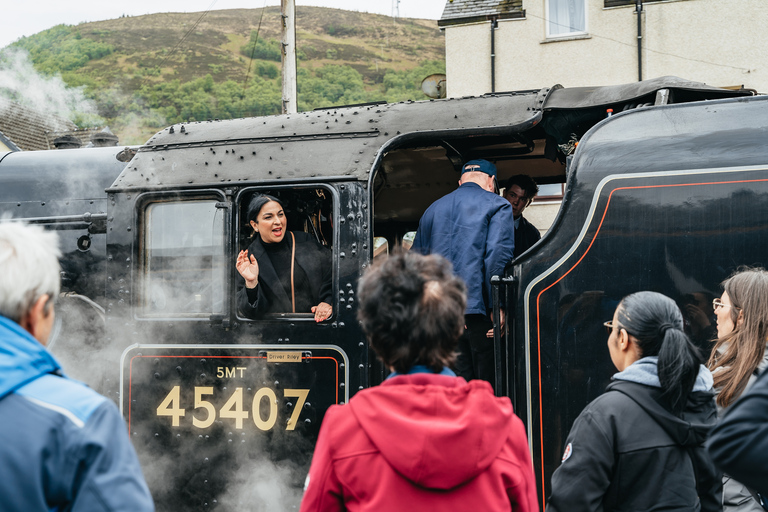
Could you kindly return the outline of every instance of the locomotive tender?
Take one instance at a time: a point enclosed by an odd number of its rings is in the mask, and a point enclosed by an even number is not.
[[[666,77],[627,85],[593,88],[549,88],[468,98],[331,108],[290,115],[177,124],[160,132],[141,147],[10,153],[0,156],[0,212],[58,229],[63,245],[63,292],[51,347],[66,369],[120,404],[159,510],[223,510],[240,506],[230,493],[261,463],[289,469],[287,502],[296,502],[325,409],[382,380],[385,372],[370,354],[356,319],[356,281],[379,253],[398,249],[430,203],[456,188],[462,163],[478,157],[497,163],[500,181],[516,173],[530,174],[540,184],[565,184],[562,204],[551,228],[537,244],[510,264],[497,289],[507,297],[509,330],[497,336],[497,392],[508,395],[527,427],[542,508],[570,426],[583,407],[603,391],[613,372],[602,327],[622,297],[638,290],[657,290],[678,301],[693,339],[706,348],[713,332],[711,298],[719,294],[718,283],[740,265],[764,265],[768,238],[768,98]],[[235,259],[252,234],[245,217],[249,198],[265,191],[284,201],[290,230],[306,231],[332,250],[334,297],[332,318],[317,324],[310,314],[283,313],[252,321],[237,312]]]

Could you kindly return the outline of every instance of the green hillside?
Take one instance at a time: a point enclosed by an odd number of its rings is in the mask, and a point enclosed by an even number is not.
[[[87,96],[96,101],[103,122],[109,125],[124,144],[142,143],[160,128],[176,122],[277,114],[281,107],[280,48],[280,14],[278,6],[261,9],[241,9],[193,13],[170,13],[121,18],[72,26],[60,25],[18,41],[12,45],[28,50],[36,70],[47,75],[60,74],[68,86],[83,86]],[[381,100],[394,101],[425,98],[419,88],[421,80],[430,74],[444,71],[444,40],[435,20],[395,19],[387,16],[316,7],[301,6],[297,8],[298,102],[300,112],[320,107]],[[81,124],[95,121],[74,120]]]

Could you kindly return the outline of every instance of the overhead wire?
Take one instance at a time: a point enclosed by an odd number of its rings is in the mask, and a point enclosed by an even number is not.
[[[208,7],[206,11],[204,11],[193,25],[182,37],[176,44],[167,54],[158,66],[161,70],[163,66],[168,60],[183,43],[189,36],[197,27],[202,20],[212,9],[218,0],[213,0]],[[141,83],[140,88],[144,86],[149,79],[145,77],[145,80]]]
[[[679,55],[654,49],[647,46],[643,46],[643,50],[653,53],[672,57],[688,61],[701,63],[709,65],[729,68],[738,70],[744,73],[750,72],[750,69],[742,66],[736,66],[712,62],[701,59],[686,57]],[[589,36],[594,38],[607,40],[626,46],[634,48],[636,47],[636,43],[630,43],[619,40],[590,31]],[[547,23],[552,23],[560,27],[571,28],[569,25],[565,25],[560,23],[554,22],[543,17],[526,12],[524,16],[542,20]]]
[[[244,99],[251,68],[254,58],[257,43],[258,43],[260,32],[264,11],[266,7],[267,0],[265,0],[262,8],[256,33],[256,38],[252,48],[248,66],[244,80],[243,85],[243,90],[241,95],[241,99]]]

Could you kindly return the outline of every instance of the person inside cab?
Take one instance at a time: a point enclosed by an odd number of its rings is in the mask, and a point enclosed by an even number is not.
[[[246,217],[254,231],[253,240],[248,249],[239,252],[236,262],[236,268],[243,280],[238,288],[237,299],[240,312],[248,318],[257,319],[266,314],[302,313],[313,313],[315,321],[320,322],[332,316],[332,271],[330,250],[317,243],[308,233],[287,231],[287,221],[282,202],[275,197],[265,194],[257,194],[250,201]]]
[[[469,161],[463,166],[458,188],[430,205],[421,218],[411,249],[424,255],[439,254],[451,263],[456,274],[462,278],[467,285],[468,300],[465,316],[465,331],[459,342],[459,356],[456,363],[457,373],[466,379],[483,379],[493,383],[495,378],[492,309],[493,311],[491,280],[493,275],[503,275],[505,267],[513,257],[515,243],[513,209],[508,201],[498,195],[496,183],[497,170],[494,164],[486,160],[478,159]],[[499,330],[504,330],[504,313],[502,309]]]
[[[529,175],[519,174],[508,179],[505,183],[504,198],[508,200],[513,209],[515,231],[514,256],[516,258],[523,253],[540,240],[541,235],[538,229],[526,219],[522,215],[523,211],[529,206],[539,191],[539,188],[535,182]]]

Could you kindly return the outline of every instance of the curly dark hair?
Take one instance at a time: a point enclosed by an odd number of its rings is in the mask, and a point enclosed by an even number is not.
[[[504,182],[503,185],[505,189],[509,189],[511,186],[516,185],[523,189],[526,198],[531,200],[539,193],[539,188],[535,181],[530,176],[523,174],[519,174],[511,177]]]
[[[464,329],[464,315],[466,307],[466,284],[453,273],[451,264],[441,256],[433,255],[426,256],[408,252],[389,257],[369,269],[361,279],[358,289],[359,307],[358,316],[371,347],[386,366],[392,368],[399,373],[407,373],[414,365],[422,364],[437,372],[455,362],[457,342]]]

